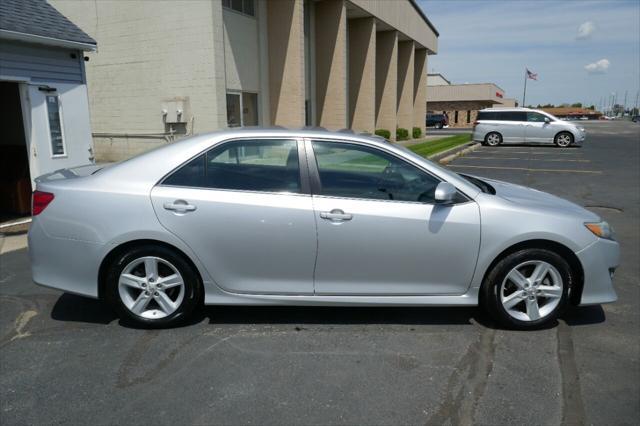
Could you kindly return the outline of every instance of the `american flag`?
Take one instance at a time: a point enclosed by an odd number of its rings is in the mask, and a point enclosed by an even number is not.
[[[534,73],[527,69],[526,70],[527,78],[535,80],[537,80],[538,74]]]

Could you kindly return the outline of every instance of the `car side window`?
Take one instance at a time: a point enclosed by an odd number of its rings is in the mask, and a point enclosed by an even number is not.
[[[513,111],[504,111],[506,112],[502,112],[498,113],[500,116],[499,120],[506,121],[520,121],[522,122],[527,121],[527,116],[525,112]]]
[[[377,149],[354,144],[335,142],[313,141],[312,144],[321,183],[320,195],[350,198],[420,202],[429,203],[434,201],[435,188],[440,181],[434,177],[412,165],[389,154]]]
[[[201,188],[277,192],[300,193],[300,172],[297,148],[297,142],[293,140],[242,140],[225,143],[214,148],[190,161],[174,172],[163,181],[165,185],[194,187]]]
[[[527,121],[530,122],[544,122],[546,117],[542,114],[534,112],[527,112]]]

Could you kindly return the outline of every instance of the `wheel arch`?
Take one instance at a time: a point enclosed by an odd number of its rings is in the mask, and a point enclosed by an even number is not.
[[[567,129],[563,129],[561,130],[560,130],[554,135],[553,140],[555,142],[557,138],[560,134],[566,133],[570,135],[572,139],[572,143],[574,143],[576,139],[576,135],[573,132],[573,131]]]
[[[505,249],[497,255],[484,272],[481,286],[481,290],[484,286],[488,275],[498,262],[507,256],[518,251],[525,249],[544,249],[552,251],[564,258],[570,266],[573,280],[572,286],[569,290],[569,301],[574,305],[579,305],[582,294],[584,282],[584,273],[582,265],[575,253],[568,247],[558,242],[544,239],[534,239],[520,242],[512,245]],[[479,291],[481,296],[483,291]]]
[[[163,241],[152,239],[137,239],[125,242],[118,245],[108,252],[106,256],[102,260],[98,272],[98,299],[103,300],[105,295],[106,277],[109,265],[120,255],[131,248],[149,245],[161,246],[173,251],[185,260],[193,270],[198,278],[198,283],[204,291],[203,278],[199,269],[189,256],[184,251],[173,245]]]

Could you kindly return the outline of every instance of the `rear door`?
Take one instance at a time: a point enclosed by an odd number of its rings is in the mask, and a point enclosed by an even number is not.
[[[221,288],[234,293],[274,294],[313,294],[313,271],[317,250],[316,229],[306,170],[305,156],[299,156],[299,141],[291,139],[252,139],[226,142],[195,158],[171,174],[151,192],[153,205],[161,224],[188,244],[203,263],[214,280]]]
[[[435,205],[433,196],[439,179],[386,151],[354,143],[327,141],[309,141],[307,145],[318,234],[318,253],[315,276],[315,293],[327,295],[426,295],[463,294],[468,288],[474,271],[480,243],[480,219],[478,205],[461,195],[457,203],[450,205]]]
[[[545,122],[546,115],[535,112],[527,112],[527,122],[525,126],[525,132],[526,142],[541,143],[552,142],[555,131],[553,122]]]

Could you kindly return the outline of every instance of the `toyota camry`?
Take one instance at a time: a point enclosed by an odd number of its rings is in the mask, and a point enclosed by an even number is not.
[[[536,329],[554,321],[567,305],[590,305],[616,301],[612,278],[619,259],[619,248],[610,226],[594,213],[553,195],[505,182],[454,173],[384,139],[350,133],[315,130],[244,129],[224,131],[191,137],[110,166],[94,165],[62,170],[39,177],[33,197],[33,222],[28,233],[33,280],[41,285],[109,302],[121,317],[152,327],[166,327],[182,321],[201,305],[482,306],[505,328]]]

